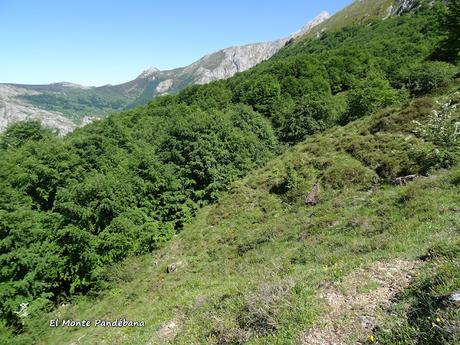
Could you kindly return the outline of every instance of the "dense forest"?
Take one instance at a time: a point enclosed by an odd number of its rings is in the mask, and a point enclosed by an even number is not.
[[[50,310],[55,304],[70,300],[74,295],[90,293],[106,288],[108,284],[107,267],[128,257],[157,249],[179,232],[201,207],[218,200],[219,194],[229,188],[230,184],[282,152],[312,135],[338,125],[344,125],[388,106],[395,106],[447,86],[459,72],[456,62],[459,48],[458,1],[453,1],[449,11],[441,1],[384,21],[371,19],[364,25],[350,26],[336,32],[324,32],[320,37],[291,42],[271,59],[228,80],[189,87],[176,95],[158,97],[147,105],[109,116],[61,138],[35,121],[11,125],[0,137],[0,317],[3,329],[21,333],[21,303],[28,303],[29,310]],[[423,174],[431,168],[449,167],[455,163],[454,145],[439,148],[443,151],[434,157],[427,151],[414,159],[423,161],[414,172]],[[390,181],[405,171],[387,171],[383,166],[379,177]]]

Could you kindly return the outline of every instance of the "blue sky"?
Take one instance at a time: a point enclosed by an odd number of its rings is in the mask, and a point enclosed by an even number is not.
[[[87,85],[117,84],[133,79],[143,70],[149,67],[169,69],[187,65],[204,55],[213,51],[230,46],[270,40],[282,37],[299,29],[305,23],[324,10],[332,14],[349,4],[353,0],[326,0],[318,1],[296,0],[234,0],[230,1],[204,0],[187,1],[183,0],[132,0],[128,1],[104,0],[0,0],[0,82],[37,84],[66,81]]]

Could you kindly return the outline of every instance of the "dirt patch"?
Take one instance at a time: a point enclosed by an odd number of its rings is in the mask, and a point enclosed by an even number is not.
[[[348,276],[339,284],[326,287],[320,295],[328,304],[327,313],[308,331],[300,336],[300,345],[338,345],[368,343],[372,342],[371,333],[379,319],[380,311],[387,308],[395,295],[407,287],[413,275],[414,270],[420,265],[420,261],[395,260],[390,262],[377,262],[365,269],[359,269]]]

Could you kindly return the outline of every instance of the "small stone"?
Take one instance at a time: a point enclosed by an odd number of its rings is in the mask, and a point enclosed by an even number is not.
[[[177,326],[175,322],[173,321],[171,321],[169,322],[159,330],[159,336],[162,337],[167,337],[172,335],[175,331]]]
[[[308,205],[313,205],[311,206],[318,204],[319,200],[320,188],[320,184],[318,183],[316,183],[311,191],[307,196],[305,200],[305,204]]]
[[[179,262],[175,262],[169,265],[166,270],[167,273],[171,273],[175,271],[176,271],[177,268],[182,265],[182,261],[177,261]]]
[[[166,272],[168,273],[172,273],[173,272],[177,269],[177,265],[175,263],[171,263],[173,264],[170,264],[167,268]]]
[[[457,305],[460,305],[460,292],[455,292],[451,294],[450,293],[449,300],[450,301]]]
[[[372,330],[374,327],[374,319],[370,317],[363,315],[358,317],[358,320],[363,328],[367,330]]]

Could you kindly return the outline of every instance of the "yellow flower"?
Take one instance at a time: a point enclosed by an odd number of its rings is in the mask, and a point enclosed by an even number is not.
[[[441,323],[441,318],[439,317],[437,317],[436,320],[437,323]]]
[[[371,342],[375,342],[375,338],[372,334],[371,336],[370,334],[369,339]]]

